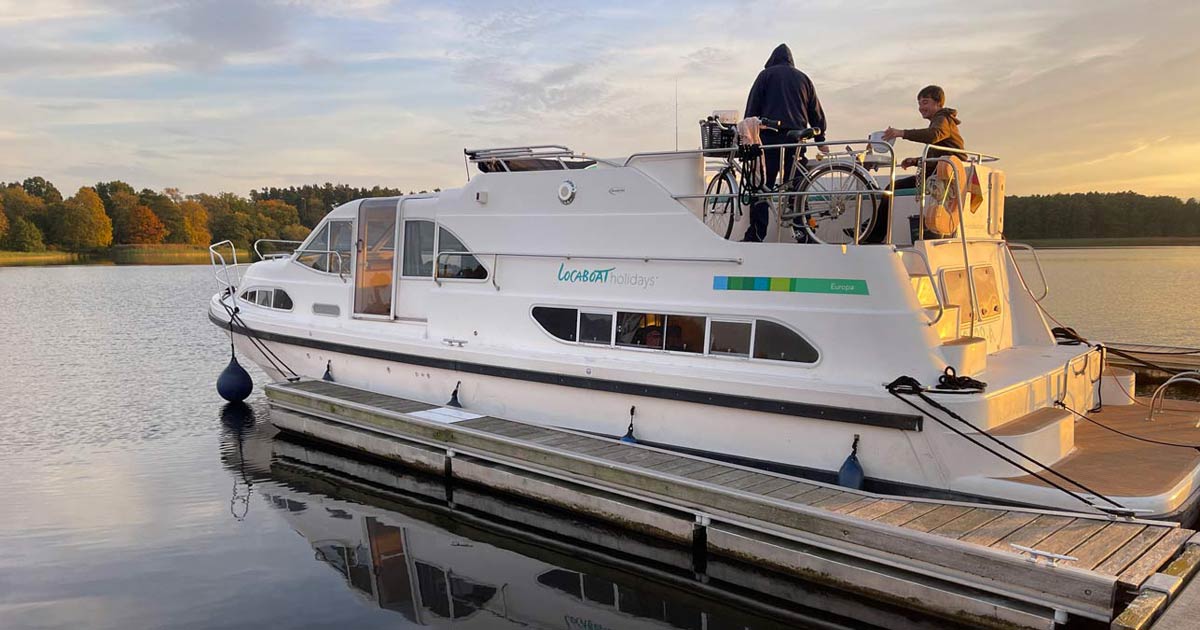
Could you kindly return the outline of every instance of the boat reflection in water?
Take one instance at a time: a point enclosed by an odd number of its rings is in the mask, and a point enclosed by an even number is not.
[[[349,588],[371,605],[394,612],[422,627],[487,628],[564,628],[571,630],[646,628],[722,629],[827,628],[952,628],[951,623],[743,567],[723,566],[722,576],[738,575],[733,585],[697,576],[691,551],[489,493],[486,489],[448,487],[443,481],[284,439],[246,407],[222,415],[226,431],[221,457],[234,478],[231,512],[234,518],[244,518],[244,507],[261,509],[259,500],[243,505],[245,492],[255,492],[313,547],[315,558],[340,574]]]

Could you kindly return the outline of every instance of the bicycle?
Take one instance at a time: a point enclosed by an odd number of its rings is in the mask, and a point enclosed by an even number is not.
[[[855,151],[847,147],[844,154],[818,156],[816,165],[807,165],[801,157],[803,144],[818,133],[818,129],[786,130],[784,135],[798,146],[787,173],[774,187],[767,187],[761,176],[760,162],[763,151],[783,149],[741,144],[735,125],[722,123],[713,116],[702,122],[702,148],[706,150],[723,150],[726,163],[707,185],[703,207],[702,221],[726,240],[732,236],[733,227],[744,214],[743,207],[760,200],[769,202],[770,219],[783,227],[790,219],[794,239],[798,242],[843,244],[862,241],[872,234],[878,219],[876,211],[883,192],[862,162],[869,150]],[[779,121],[760,119],[762,128],[778,131],[783,127]]]

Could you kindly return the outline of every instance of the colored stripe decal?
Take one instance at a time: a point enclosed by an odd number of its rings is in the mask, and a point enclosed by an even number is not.
[[[813,293],[858,295],[869,295],[867,281],[859,279],[819,278],[757,277],[728,276],[713,276],[713,289],[717,291],[757,291]]]

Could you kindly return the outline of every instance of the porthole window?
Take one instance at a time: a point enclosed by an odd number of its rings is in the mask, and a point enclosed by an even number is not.
[[[754,358],[796,362],[811,363],[816,362],[818,355],[816,349],[797,333],[780,324],[765,320],[756,320],[754,336]]]
[[[548,332],[555,337],[567,341],[576,341],[577,318],[579,312],[575,309],[550,307],[533,307],[532,313],[535,320]]]

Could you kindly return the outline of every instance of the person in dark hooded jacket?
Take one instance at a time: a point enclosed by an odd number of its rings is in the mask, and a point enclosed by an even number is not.
[[[795,67],[791,51],[786,44],[780,44],[774,50],[750,90],[745,109],[745,116],[781,120],[783,132],[814,127],[819,130],[815,140],[823,140],[826,127],[826,119],[811,79]],[[751,205],[750,216],[751,223],[742,241],[760,242],[765,237],[768,225],[769,205],[764,200]],[[768,188],[773,187],[781,171],[791,164],[795,156],[795,148],[785,149],[784,164],[780,164],[779,150],[764,152],[766,184]],[[784,133],[763,130],[761,136],[763,145],[791,143]]]

